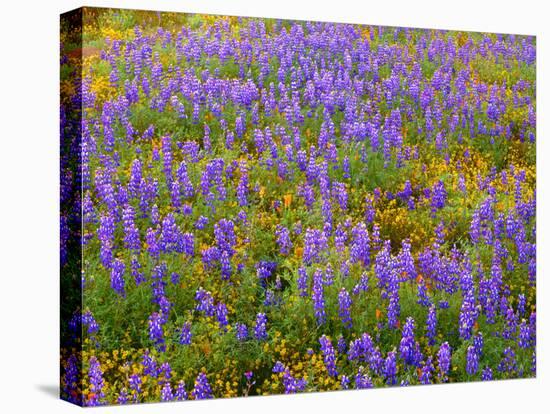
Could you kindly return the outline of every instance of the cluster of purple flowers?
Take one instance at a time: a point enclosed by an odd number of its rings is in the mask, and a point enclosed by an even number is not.
[[[90,393],[88,398],[87,405],[92,406],[98,406],[104,404],[104,400],[105,396],[104,391],[104,385],[103,372],[99,362],[95,356],[91,356],[89,363],[89,369],[88,373],[90,386]]]
[[[70,263],[70,246],[80,235],[84,256],[98,255],[84,261],[81,279],[85,299],[101,297],[71,311],[68,327],[74,343],[83,328],[95,347],[100,347],[99,335],[120,333],[106,315],[114,303],[127,313],[129,326],[143,326],[143,376],[128,371],[126,382],[110,395],[97,356],[85,362],[90,388],[86,405],[145,401],[153,381],[162,401],[213,398],[206,372],[199,372],[189,396],[183,381],[177,382],[170,365],[173,340],[187,353],[203,341],[204,326],[214,327],[216,346],[230,336],[238,351],[267,346],[282,327],[324,329],[318,340],[326,371],[342,388],[454,381],[462,377],[487,379],[531,375],[536,368],[536,317],[533,294],[536,283],[536,202],[531,149],[536,137],[535,84],[528,78],[535,63],[535,44],[530,37],[494,35],[458,38],[446,32],[333,25],[244,19],[236,25],[223,18],[210,25],[185,25],[176,32],[162,28],[146,32],[139,26],[122,40],[107,39],[98,61],[108,70],[109,94],[96,93],[96,61],[85,71],[77,96],[61,103],[61,143],[79,156],[80,171],[72,171],[73,155],[62,155],[60,241],[62,267]],[[309,383],[292,375],[293,366],[277,361],[273,369],[288,394],[305,390]],[[72,354],[65,365],[63,392],[76,401],[79,390],[79,360]],[[258,367],[245,373],[247,391],[266,372]],[[478,59],[503,70],[497,75],[479,72]],[[495,343],[503,344],[498,366],[489,366]],[[522,147],[501,160],[502,145]],[[84,119],[76,123],[68,114],[75,104]],[[142,298],[155,308],[135,306]],[[80,214],[82,235],[73,225]],[[75,202],[72,188],[83,190]]]
[[[451,365],[451,348],[448,342],[444,342],[440,347],[437,354],[438,362],[439,374],[442,380],[442,381],[446,381]]]
[[[149,337],[158,350],[163,352],[166,350],[164,334],[162,317],[161,313],[153,312],[149,318],[148,322],[149,328]]]
[[[421,359],[421,355],[419,355],[419,348],[418,344],[415,340],[414,332],[415,328],[415,322],[412,317],[408,317],[402,331],[402,337],[400,342],[399,349],[400,355],[404,362],[409,365],[418,365]]]
[[[254,336],[257,340],[261,341],[266,340],[268,336],[267,333],[267,318],[265,314],[263,313],[258,313],[256,319],[254,329]]]
[[[339,315],[342,322],[347,329],[352,329],[352,320],[350,310],[352,303],[351,297],[345,288],[342,288],[338,295],[339,311]]]
[[[125,290],[125,282],[124,275],[126,267],[123,261],[119,259],[114,259],[111,272],[111,287],[116,293],[122,297],[124,297],[126,293]]]
[[[179,334],[179,343],[183,345],[190,345],[191,343],[192,338],[191,327],[191,323],[186,321],[183,325]]]
[[[335,351],[332,344],[331,340],[324,335],[318,340],[321,346],[321,350],[323,354],[325,366],[329,375],[336,377],[338,376],[338,372],[336,366],[336,362]]]
[[[305,235],[304,244],[303,261],[305,265],[311,265],[312,263],[320,261],[322,253],[328,249],[328,241],[326,235],[321,230],[308,228]]]
[[[278,225],[276,229],[275,234],[277,238],[277,243],[279,246],[279,250],[282,255],[288,255],[292,246],[292,243],[290,239],[290,233],[288,229],[282,225]]]
[[[313,278],[312,297],[315,317],[319,326],[325,323],[326,319],[325,301],[324,294],[324,288],[323,273],[321,269],[317,269],[313,274]]]
[[[248,338],[248,329],[246,325],[242,323],[237,322],[235,325],[235,333],[237,340],[242,341],[240,342],[247,340]]]
[[[293,394],[304,390],[307,385],[307,381],[304,379],[298,379],[294,377],[291,373],[289,368],[285,366],[279,361],[277,361],[274,366],[272,370],[275,373],[282,373],[282,377],[284,389],[286,394]]]
[[[208,399],[213,398],[212,390],[205,373],[201,372],[196,378],[194,387],[191,393],[195,400]]]

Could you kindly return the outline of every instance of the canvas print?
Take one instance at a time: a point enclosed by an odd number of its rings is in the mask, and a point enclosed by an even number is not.
[[[189,400],[527,378],[536,376],[536,40],[533,36],[131,10],[83,8],[61,15],[60,94],[61,399],[83,406]]]

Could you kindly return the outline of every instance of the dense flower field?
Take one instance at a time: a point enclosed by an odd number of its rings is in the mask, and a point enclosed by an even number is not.
[[[77,308],[67,310],[62,356],[62,398],[85,405],[119,404],[499,379],[535,376],[536,279],[535,180],[535,38],[523,36],[163,13],[87,9],[80,44],[62,27],[61,74],[61,267],[82,266],[76,272],[83,299]],[[81,237],[81,251],[70,241]]]

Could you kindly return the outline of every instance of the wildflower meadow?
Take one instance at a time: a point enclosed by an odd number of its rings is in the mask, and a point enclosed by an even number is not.
[[[61,16],[60,89],[61,214],[60,219],[61,289],[61,398],[85,406],[187,400],[536,377],[536,42],[533,36],[108,9],[84,8]]]

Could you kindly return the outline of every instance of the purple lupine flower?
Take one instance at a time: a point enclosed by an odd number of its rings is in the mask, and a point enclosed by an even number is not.
[[[429,307],[432,305],[430,297],[428,296],[426,284],[425,285],[424,279],[422,279],[418,282],[417,287],[417,294],[418,298],[417,303],[421,305],[422,306]]]
[[[335,247],[337,252],[342,253],[345,249],[345,247],[347,239],[347,233],[345,229],[343,228],[342,224],[338,224],[338,225],[334,233],[334,239]]]
[[[362,292],[367,292],[369,288],[369,277],[367,272],[363,272],[361,275],[359,282],[354,287],[352,291],[353,295],[357,295]]]
[[[160,252],[160,247],[157,241],[157,233],[154,229],[150,228],[148,228],[146,234],[146,239],[147,249],[148,253],[154,258],[158,260]]]
[[[351,178],[351,169],[350,160],[349,156],[345,156],[342,162],[342,168],[344,172],[343,176],[346,180],[347,179]]]
[[[523,316],[525,314],[526,298],[524,294],[519,294],[518,296],[518,300],[517,311],[519,315],[519,316]]]
[[[212,390],[205,373],[201,372],[196,378],[194,388],[191,393],[194,399],[199,400],[204,399],[208,399],[213,398]]]
[[[191,323],[189,322],[185,322],[182,327],[179,336],[179,343],[183,345],[190,345],[191,343],[192,338],[191,327]]]
[[[197,220],[195,223],[195,228],[201,230],[205,228],[206,224],[208,224],[209,220],[207,217],[201,215]]]
[[[267,306],[272,306],[277,305],[280,303],[280,299],[276,296],[275,292],[271,289],[266,289],[265,292],[265,296],[264,305]]]
[[[278,361],[277,360],[272,370],[275,373],[280,373],[284,372],[286,368],[282,362]]]
[[[374,201],[373,197],[367,196],[365,199],[365,205],[366,203],[365,212],[365,221],[368,223],[372,223],[374,220],[376,214],[376,210],[374,206]]]
[[[167,362],[165,362],[161,364],[159,371],[159,375],[161,375],[164,377],[162,381],[164,382],[170,380],[172,376],[172,369],[169,363]]]
[[[402,338],[400,342],[399,348],[400,356],[407,364],[412,365],[415,363],[415,337],[414,339],[415,322],[412,317],[408,317],[403,328],[402,333]]]
[[[311,265],[312,263],[320,261],[322,253],[328,249],[328,243],[327,239],[325,235],[321,230],[308,228],[306,231],[304,242],[303,261],[305,265]]]
[[[323,325],[326,320],[325,302],[324,295],[324,288],[322,271],[318,268],[313,275],[312,300],[313,300],[314,312],[317,323],[317,325]]]
[[[241,342],[247,340],[248,338],[248,329],[246,325],[242,323],[237,322],[236,324],[235,322],[235,331],[236,339]]]
[[[155,312],[148,318],[149,332],[149,337],[159,351],[164,352],[166,348],[165,345],[164,334],[162,324],[162,318],[161,313]]]
[[[283,372],[283,385],[285,389],[285,394],[291,394],[299,392],[304,390],[307,385],[307,381],[304,379],[298,379],[292,376],[288,367],[284,367],[278,360],[273,370],[276,372]],[[278,366],[277,367],[277,363],[283,367]]]
[[[102,264],[105,268],[110,268],[113,259],[113,255],[112,251],[114,242],[115,222],[114,218],[111,214],[107,214],[100,217],[100,224],[97,232],[97,236],[101,243],[100,250],[100,257]]]
[[[350,264],[349,260],[344,260],[346,261],[343,261],[340,267],[341,278],[344,279],[348,278],[349,277],[350,269]],[[367,277],[367,287],[368,285],[368,275]],[[363,274],[361,280],[363,280]],[[356,292],[352,292],[355,294],[356,294]]]
[[[476,374],[478,370],[478,366],[479,358],[474,347],[470,345],[467,349],[466,360],[466,371],[468,375],[474,375]]]
[[[517,368],[517,364],[515,351],[510,347],[504,348],[504,354],[503,358],[497,367],[498,371],[505,373],[511,373],[515,372]]]
[[[223,251],[220,258],[221,274],[223,280],[229,280],[231,277],[233,271],[230,260],[229,254],[227,251]]]
[[[338,372],[336,368],[336,361],[335,352],[331,340],[324,334],[319,340],[324,359],[324,363],[328,373],[331,376],[336,377],[338,376]]]
[[[493,380],[493,372],[491,368],[487,366],[482,371],[482,375],[481,377],[482,381],[489,381]]]
[[[240,170],[241,174],[240,178],[239,183],[236,190],[237,199],[241,207],[244,207],[248,205],[248,195],[250,191],[249,188],[249,178],[247,164],[243,161],[240,165]]]
[[[346,211],[348,206],[348,195],[347,190],[345,184],[341,182],[336,181],[334,182],[333,183],[332,190],[334,198],[335,198],[339,205],[342,211]]]
[[[297,286],[299,291],[299,296],[304,297],[308,295],[307,291],[308,289],[308,278],[307,271],[305,267],[301,266],[298,270]]]
[[[137,257],[133,256],[131,260],[131,274],[134,279],[136,286],[138,286],[146,281],[146,279],[142,272],[140,271],[141,267],[141,265],[138,260]]]
[[[442,381],[447,381],[447,375],[451,366],[451,348],[448,342],[444,342],[440,347],[437,355],[438,359],[438,364],[440,377]]]
[[[352,304],[352,301],[349,294],[345,288],[342,288],[339,293],[338,297],[339,309],[339,315],[342,322],[344,326],[348,329],[352,329],[352,321],[350,312],[350,308]]]
[[[156,362],[154,358],[150,355],[149,350],[146,350],[142,358],[142,364],[144,368],[144,371],[143,371],[145,375],[150,375],[156,378],[159,374],[159,370]]]
[[[232,258],[234,252],[233,248],[236,244],[235,226],[232,220],[222,219],[214,225],[214,234],[218,248],[222,251],[227,251]]]
[[[123,210],[122,219],[124,226],[124,232],[125,234],[124,239],[125,247],[130,250],[137,252],[141,249],[141,245],[139,232],[135,223],[135,215],[133,207],[130,205],[126,205]]]
[[[410,180],[406,180],[404,184],[404,186],[403,190],[398,192],[396,195],[404,201],[408,199],[412,196],[413,192],[412,187]]]
[[[174,397],[171,386],[169,382],[166,382],[163,386],[161,390],[161,396],[160,394],[161,400],[162,401],[171,401],[175,398]]]
[[[92,313],[88,310],[82,314],[82,324],[87,327],[87,331],[88,335],[92,336],[99,331],[99,325],[95,319]]]
[[[134,401],[137,401],[141,392],[141,386],[142,382],[141,378],[139,374],[131,374],[129,378],[129,384],[130,390],[132,390],[133,391]]]
[[[167,182],[170,185],[173,179],[172,174],[172,162],[173,158],[171,146],[172,146],[172,140],[171,136],[167,135],[161,138],[162,145],[163,163],[163,171],[165,174]]]
[[[370,263],[370,240],[368,231],[364,222],[359,222],[352,230],[352,239],[350,247],[350,258],[352,263],[360,262],[363,266],[367,267]]]
[[[388,286],[389,288],[389,283],[393,276],[394,264],[393,258],[391,256],[391,247],[390,242],[388,239],[378,253],[375,258],[374,268],[374,272],[378,280],[378,286],[381,288]],[[393,289],[399,285],[392,285]]]
[[[414,259],[411,252],[411,245],[410,240],[406,239],[402,241],[402,247],[400,252],[398,256],[397,255],[397,260],[399,264],[400,272],[406,274],[409,280],[415,279],[417,275]]]
[[[172,307],[172,303],[165,297],[167,296],[161,296],[158,301],[158,303],[160,308],[160,312],[159,312],[161,317],[160,321],[163,325],[167,323],[170,313]]]
[[[531,331],[529,326],[526,322],[524,318],[520,323],[519,327],[518,344],[520,348],[529,348],[531,345]]]
[[[436,332],[437,320],[436,309],[434,305],[433,305],[429,308],[428,313],[426,325],[426,337],[427,335],[429,345],[434,345],[435,343]]]
[[[363,371],[363,367],[360,367],[358,372],[355,377],[355,388],[358,389],[366,389],[373,388],[374,386],[372,380],[369,376],[368,374]]]
[[[125,269],[125,265],[123,261],[119,259],[115,259],[112,266],[111,275],[111,287],[116,293],[122,297],[125,297],[125,282],[124,277]]]
[[[482,332],[478,332],[474,338],[473,343],[473,344],[475,351],[479,358],[483,355],[484,339]]]
[[[237,219],[245,226],[248,226],[248,219],[246,211],[242,210],[241,209],[237,215]]]
[[[198,302],[196,306],[196,310],[203,313],[207,316],[214,316],[215,312],[214,300],[212,296],[211,292],[205,290],[201,286],[196,292],[195,296],[195,300]]]
[[[123,404],[127,404],[128,400],[128,394],[126,388],[123,388],[119,393],[118,397],[117,398],[117,403],[123,405]]]
[[[181,276],[176,272],[172,272],[171,276],[170,277],[170,281],[171,281],[173,285],[178,285],[181,278]]]
[[[346,352],[347,345],[346,344],[345,338],[341,335],[338,337],[337,344],[337,348],[339,353],[341,354],[345,354]]]
[[[258,340],[260,341],[267,340],[267,329],[266,331],[267,318],[265,314],[263,313],[258,313],[257,315],[255,324],[254,329],[254,337]]]
[[[194,257],[194,251],[195,241],[193,233],[182,233],[178,234],[178,239],[176,248],[176,252],[183,253],[189,257]]]
[[[345,389],[344,390],[349,388],[350,380],[349,376],[343,375],[342,374],[340,382],[341,386],[341,389]]]
[[[513,309],[514,308],[509,307],[506,313],[506,325],[504,330],[502,334],[502,337],[506,339],[510,339],[516,334],[517,328],[517,318],[516,314]]]
[[[278,225],[276,229],[275,234],[277,237],[277,243],[279,247],[279,252],[283,255],[288,255],[292,247],[292,243],[290,239],[290,233],[288,229],[282,225]]]
[[[65,366],[65,373],[63,377],[63,398],[67,397],[67,401],[72,402],[77,404],[82,402],[82,394],[79,393],[80,373],[80,366],[79,361],[75,355],[76,354],[71,354],[69,357]]]
[[[421,384],[431,384],[432,373],[434,369],[432,362],[432,357],[429,357],[421,368],[420,379]]]
[[[392,329],[397,328],[400,311],[400,299],[398,291],[393,291],[388,294],[390,294],[390,298],[387,310],[388,327]]]
[[[461,306],[459,318],[459,331],[460,337],[466,340],[470,339],[473,327],[476,321],[477,316],[477,312],[475,308],[475,300],[473,290],[473,288],[466,293],[463,301]]]
[[[176,390],[174,394],[175,399],[179,401],[187,400],[188,399],[188,395],[186,389],[186,385],[184,381],[180,380],[177,385]]]
[[[182,161],[179,166],[177,170],[176,174],[178,181],[178,192],[181,191],[181,195],[186,198],[190,198],[194,196],[195,191],[192,183],[190,179],[188,173],[186,161]]]
[[[431,199],[432,213],[439,209],[442,209],[445,205],[447,197],[447,193],[443,181],[440,180],[434,184],[432,188],[432,201]]]
[[[443,220],[439,222],[434,231],[436,237],[435,241],[439,246],[443,245],[445,241],[445,232],[444,234],[445,226]]]
[[[151,275],[151,285],[153,296],[153,303],[159,303],[162,297],[165,297],[164,291],[166,284],[165,280],[167,269],[166,263],[161,263],[153,268]]]
[[[228,311],[227,307],[224,303],[220,302],[216,305],[215,313],[220,329],[222,329],[229,324],[228,319]]]
[[[185,253],[190,256],[193,256],[194,250],[194,238],[192,233],[188,233],[182,234],[176,224],[174,215],[170,212],[162,222],[162,227],[159,239],[159,245],[162,251],[166,253],[174,252]]]
[[[350,342],[349,346],[348,355],[348,359],[351,361],[356,360],[360,360],[365,359],[365,352],[366,352],[363,340],[361,338]]]
[[[479,212],[480,211],[476,209],[473,213],[469,231],[470,237],[473,243],[476,244],[478,243],[480,237],[481,227],[481,218]]]
[[[334,282],[334,271],[331,264],[329,263],[328,263],[325,269],[323,280],[324,285],[329,286],[333,284]]]
[[[216,267],[216,263],[220,260],[221,256],[221,252],[219,248],[215,246],[211,246],[213,247],[207,248],[202,250],[201,255],[202,253],[202,261],[205,271],[210,270]]]
[[[396,376],[397,374],[396,353],[392,351],[388,353],[384,365],[384,376],[386,380],[386,384],[390,385],[394,385],[398,382]]]
[[[88,397],[87,406],[98,406],[104,404],[105,395],[103,390],[104,386],[103,372],[99,362],[95,356],[91,356],[89,363],[89,370],[88,374],[90,386],[90,393]]]
[[[276,262],[263,261],[259,261],[255,266],[256,268],[256,272],[259,279],[266,279],[270,277],[271,277],[277,266]]]
[[[370,352],[369,362],[369,366],[372,371],[378,375],[382,375],[384,367],[385,362],[382,356],[381,350],[377,347]]]

